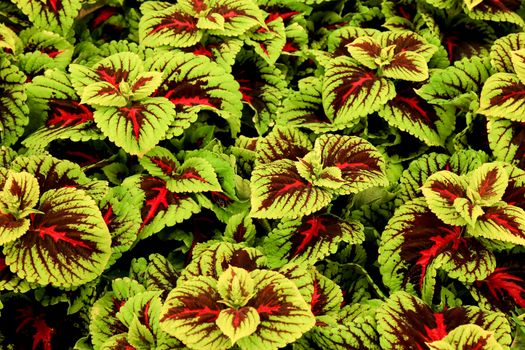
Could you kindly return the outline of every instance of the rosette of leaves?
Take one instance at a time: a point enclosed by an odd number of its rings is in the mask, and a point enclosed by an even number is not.
[[[447,170],[455,173],[458,175],[465,175],[479,167],[488,160],[488,155],[481,151],[476,151],[469,149],[458,151],[451,155],[439,153],[428,153],[411,162],[403,172],[399,180],[397,193],[396,204],[400,205],[408,201],[422,196],[421,188],[429,176],[438,171]]]
[[[506,191],[509,181],[508,168],[498,163],[486,163],[466,175],[457,175],[448,171],[440,171],[428,177],[422,188],[424,198],[417,198],[399,207],[389,222],[382,236],[379,260],[385,283],[392,291],[403,289],[421,291],[424,300],[431,300],[436,284],[435,278],[438,270],[444,271],[448,276],[468,285],[488,277],[496,269],[496,260],[492,249],[496,243],[505,246],[509,244],[524,245],[524,223],[525,213]]]
[[[125,347],[140,349],[150,348],[169,349],[183,349],[182,344],[162,331],[159,327],[159,319],[162,302],[160,297],[161,291],[148,290],[141,284],[135,280],[126,277],[113,280],[111,284],[111,290],[103,294],[93,305],[91,310],[89,331],[94,349],[117,349]]]
[[[88,180],[79,168],[67,162],[57,160],[47,156],[17,157],[11,165],[11,171],[1,167],[3,176],[1,198],[1,244],[3,248],[3,260],[5,265],[20,278],[32,283],[62,287],[74,287],[90,281],[99,276],[106,267],[111,253],[111,236],[97,203],[91,194],[100,194],[100,184]],[[6,278],[15,277],[7,275]]]
[[[322,92],[323,106],[327,116],[335,123],[351,122],[376,112],[391,125],[412,135],[431,146],[443,145],[446,138],[451,132],[450,124],[454,123],[453,108],[430,104],[416,94],[415,90],[420,86],[419,82],[425,81],[429,77],[428,62],[437,50],[436,46],[430,44],[422,37],[414,33],[405,31],[375,33],[371,35],[358,37],[346,46],[349,54],[336,57],[328,61],[324,75]]]
[[[151,149],[164,138],[169,127],[175,116],[175,110],[173,104],[165,97],[150,97],[160,85],[162,81],[162,73],[152,71],[145,71],[142,61],[138,55],[127,52],[121,52],[110,56],[100,61],[92,67],[75,64],[69,66],[72,84],[80,97],[82,103],[94,107],[93,118],[99,128],[110,140],[130,154],[142,155]]]
[[[233,37],[239,36],[258,24],[264,25],[264,14],[253,0],[229,0],[225,1],[209,0],[185,0],[174,5],[165,2],[151,1],[144,3],[141,7],[142,15],[139,26],[140,40],[143,45],[153,47],[168,45],[175,47],[187,47],[198,43],[205,34]]]
[[[473,306],[464,306],[448,308],[442,311],[436,312],[417,297],[404,292],[393,293],[378,309],[376,314],[377,328],[380,335],[380,344],[382,349],[406,349],[410,348],[419,349],[471,349],[470,345],[475,346],[480,343],[483,349],[497,349],[510,346],[511,340],[510,325],[503,313],[486,311]]]
[[[140,160],[140,164],[147,170],[148,174],[137,174],[126,178],[121,186],[128,188],[138,188],[140,193],[137,200],[139,202],[141,222],[139,233],[139,238],[145,238],[158,232],[166,226],[172,226],[185,220],[200,211],[200,206],[191,194],[205,192],[222,192],[222,187],[218,180],[214,166],[206,158],[196,157],[187,157],[182,164],[178,160],[169,150],[161,147],[155,147]]]
[[[385,186],[388,182],[384,173],[385,166],[382,155],[368,142],[358,137],[326,134],[316,139],[313,149],[306,135],[295,129],[276,128],[266,138],[257,143],[257,151],[260,161],[253,170],[251,180],[251,216],[258,218],[296,218],[313,213],[327,206],[335,196],[353,194],[374,186]]]
[[[161,312],[161,329],[178,338],[187,346],[192,349],[208,348],[213,349],[229,349],[235,344],[242,349],[273,349],[284,346],[294,341],[315,325],[315,317],[294,283],[278,272],[257,269],[250,272],[240,268],[230,266],[219,276],[218,280],[202,276],[177,285],[169,294]]]

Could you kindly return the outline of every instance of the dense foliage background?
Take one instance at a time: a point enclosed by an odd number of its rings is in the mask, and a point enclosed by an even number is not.
[[[525,126],[525,8],[520,0],[341,0],[195,0],[163,1],[119,0],[16,0],[0,2],[0,339],[1,349],[278,349],[525,349]]]

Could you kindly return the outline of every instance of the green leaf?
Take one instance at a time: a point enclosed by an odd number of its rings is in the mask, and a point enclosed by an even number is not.
[[[312,265],[320,261],[327,256],[336,252],[341,242],[345,242],[351,244],[360,244],[365,239],[364,228],[359,222],[342,220],[327,214],[311,214],[300,219],[290,220],[283,219],[276,228],[272,230],[264,240],[263,247],[271,266],[281,266],[289,262],[301,264]]]
[[[221,330],[216,323],[216,321],[223,307],[218,303],[220,296],[216,289],[216,281],[208,277],[200,276],[180,284],[170,292],[162,308],[160,315],[160,326],[163,331],[177,338],[190,348],[195,349],[228,349],[231,345],[231,341]]]
[[[29,109],[26,103],[26,92],[24,84],[26,80],[26,76],[14,65],[11,63],[7,57],[0,57],[0,143],[5,146],[13,145],[23,133],[25,127],[29,121],[28,117]]]
[[[453,66],[448,67],[443,70],[438,70],[431,74],[429,81],[420,88],[416,90],[416,93],[432,104],[436,104],[445,105],[450,104],[458,106],[469,103],[472,98],[470,92],[479,93],[485,82],[491,74],[491,65],[488,57],[480,57],[475,56],[468,58],[464,58],[455,62]]]
[[[150,255],[145,278],[146,282],[146,288],[149,290],[159,290],[167,293],[176,287],[176,283],[178,279],[179,274],[167,258],[160,254],[155,253]]]
[[[382,77],[377,76],[376,72],[358,65],[351,59],[347,57],[337,57],[331,61],[326,68],[323,80],[322,96],[323,106],[328,117],[335,121],[342,122],[348,122],[379,110],[381,106],[396,96],[394,82]]]
[[[515,73],[512,60],[512,52],[520,50],[525,48],[525,33],[521,32],[517,33],[512,33],[495,40],[491,48],[490,53],[490,58],[492,67],[498,72]]]
[[[132,104],[126,107],[108,107],[97,109],[94,114],[94,119],[98,126],[107,137],[118,146],[123,148],[126,152],[135,155],[143,155],[151,149],[163,139],[175,115],[174,105],[168,99],[161,97],[152,97]]]
[[[168,190],[177,193],[201,192],[212,191],[217,191],[222,192],[222,189],[218,181],[217,175],[212,165],[204,158],[195,157],[186,159],[184,163],[180,167],[177,174],[172,175],[166,184]]]
[[[186,13],[180,4],[157,9],[148,6],[153,2],[146,2],[141,7],[142,15],[139,22],[140,43],[149,47],[157,47],[167,45],[178,47],[187,47],[198,43],[204,32],[197,28],[197,20],[192,14]]]
[[[511,54],[511,58],[515,73],[523,84],[525,84],[525,49],[520,49],[522,50],[512,51]]]
[[[231,74],[227,73],[222,67],[212,61],[207,57],[190,53],[172,52],[166,52],[148,59],[145,65],[147,70],[160,72],[164,75],[162,82],[154,95],[166,97],[175,107],[177,115],[194,114],[202,110],[210,110],[226,120],[229,124],[232,137],[240,131],[240,121],[242,113],[242,96],[239,90],[239,86]]]
[[[268,164],[260,164],[253,170],[251,178],[251,216],[257,218],[294,218],[304,216],[316,211],[328,205],[332,199],[332,195],[331,191],[313,185],[300,176],[293,161],[285,159],[282,159]]]
[[[41,196],[37,210],[43,214],[38,213],[31,219],[32,225],[28,233],[17,240],[4,246],[4,253],[6,257],[6,262],[16,274],[30,282],[36,282],[40,284],[66,287],[77,286],[92,280],[99,276],[104,270],[111,254],[111,239],[110,234],[98,207],[92,198],[87,195],[84,191],[73,188],[63,188],[56,190],[49,190]]]
[[[324,134],[315,140],[314,150],[321,152],[321,162],[325,168],[336,167],[341,171],[341,177],[344,181],[342,185],[335,192],[342,195],[353,194],[372,187],[381,186],[386,186],[388,183],[385,173],[385,162],[381,153],[369,142],[359,137],[353,136],[347,136],[332,134]]]
[[[307,154],[313,147],[312,142],[309,140],[308,135],[295,128],[279,127],[275,127],[266,137],[259,139],[256,146],[257,156],[257,162],[262,163],[270,163],[282,159],[296,160]]]
[[[487,238],[493,240],[513,243],[520,245],[525,245],[525,212],[522,208],[510,205],[507,205],[502,202],[503,204],[498,204],[486,209],[484,214],[478,218],[474,227],[468,229],[468,233],[473,236]]]
[[[496,163],[486,163],[472,172],[469,176],[469,182],[468,186],[475,194],[475,198],[470,198],[478,204],[484,206],[490,206],[495,204],[501,200],[508,185],[509,177],[503,165]]]
[[[72,29],[72,27],[82,5],[81,1],[77,0],[59,0],[47,2],[44,2],[32,0],[17,0],[12,2],[14,2],[24,14],[28,16],[33,25],[38,28],[53,31],[66,36]]]
[[[362,65],[366,66],[367,68],[374,69],[378,68],[378,65],[376,61],[379,57],[381,53],[382,48],[379,42],[373,37],[364,36],[356,39],[346,46],[347,49],[351,56]]]
[[[466,222],[454,206],[455,200],[459,198],[467,198],[467,191],[468,180],[463,176],[459,176],[449,171],[440,171],[428,177],[421,189],[429,207],[436,216],[449,225],[465,225]]]
[[[18,173],[14,172],[10,172],[5,182],[3,189],[0,193],[0,211],[12,215],[17,219],[18,219],[28,216],[39,201],[40,191],[37,179],[31,174],[27,172],[22,172]]]
[[[460,350],[477,349],[475,348],[490,350],[503,350],[504,348],[500,345],[495,337],[493,332],[484,330],[482,327],[475,325],[462,325],[449,332],[443,339],[427,343],[428,347],[432,350]]]
[[[255,287],[255,291],[254,296],[247,305],[255,309],[259,315],[260,319],[260,323],[255,332],[248,336],[241,338],[236,342],[242,350],[256,349],[267,350],[279,348],[295,341],[314,326],[315,322],[315,318],[310,309],[310,305],[306,303],[295,284],[291,281],[281,274],[274,271],[264,270],[254,270],[250,274]]]
[[[260,318],[257,310],[252,307],[242,307],[237,309],[232,308],[221,310],[216,321],[217,325],[223,333],[230,338],[233,345],[235,343],[240,339],[248,336],[254,333],[257,329],[260,323]]]
[[[507,73],[497,73],[488,78],[483,87],[480,98],[480,108],[477,112],[487,116],[503,118],[521,122],[525,121],[525,102],[525,86],[515,74]]]
[[[254,285],[253,280],[250,276],[248,271],[242,268],[231,266],[229,266],[219,277],[217,284],[217,290],[222,298],[222,301],[232,308],[238,308],[246,305],[247,303],[252,297],[254,293]]]
[[[426,80],[429,76],[427,62],[424,56],[412,51],[404,51],[395,55],[390,62],[382,67],[382,72],[384,77],[418,82]]]

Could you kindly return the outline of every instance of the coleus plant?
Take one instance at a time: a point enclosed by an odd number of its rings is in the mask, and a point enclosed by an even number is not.
[[[524,4],[515,0],[357,0],[217,0],[147,1],[14,0],[0,4],[0,348],[37,350],[178,349],[416,349],[420,350],[521,349],[525,343],[525,156],[525,63]]]

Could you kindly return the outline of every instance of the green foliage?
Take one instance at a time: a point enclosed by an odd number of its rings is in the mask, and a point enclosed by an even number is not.
[[[0,309],[0,349],[157,349],[296,349],[366,349],[519,349],[523,341],[525,297],[525,6],[518,0],[390,0],[328,1],[225,0],[135,1],[113,0],[0,0]]]

